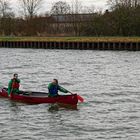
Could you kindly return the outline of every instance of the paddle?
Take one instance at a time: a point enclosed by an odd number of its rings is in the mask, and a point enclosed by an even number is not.
[[[84,102],[84,98],[83,98],[79,95],[77,95],[77,97],[80,102]],[[69,91],[66,89],[62,87],[62,88],[66,90],[73,95],[75,93],[73,93],[70,91]]]
[[[77,97],[80,102],[84,102],[84,99],[79,95],[77,95]],[[69,91],[68,90],[69,93],[73,94],[75,93],[73,93]]]
[[[12,93],[13,95],[12,91],[13,93],[13,86],[15,82],[15,79],[13,79],[11,87],[12,88],[10,92],[9,97],[12,98]]]
[[[9,96],[11,99],[12,97],[13,88],[12,88],[10,93]]]

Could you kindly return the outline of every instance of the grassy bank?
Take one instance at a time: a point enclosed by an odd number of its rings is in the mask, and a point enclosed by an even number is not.
[[[0,37],[0,41],[50,41],[57,42],[61,41],[68,42],[140,42],[140,37]]]

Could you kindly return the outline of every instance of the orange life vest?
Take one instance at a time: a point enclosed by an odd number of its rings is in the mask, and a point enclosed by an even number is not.
[[[12,81],[12,89],[19,89],[20,85],[19,82],[18,82],[14,79],[12,79],[13,83]]]

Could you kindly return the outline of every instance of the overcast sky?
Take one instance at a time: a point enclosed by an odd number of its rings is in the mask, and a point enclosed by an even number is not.
[[[106,4],[107,0],[77,0],[82,3],[82,5],[88,6],[93,5],[100,7],[104,7]],[[64,1],[70,4],[74,1],[76,0],[44,0],[44,3],[50,7],[51,7],[52,3],[54,3],[58,1]]]
[[[107,0],[78,0],[80,3],[81,1],[81,3],[83,7],[86,6],[90,7],[93,6],[97,9],[103,10],[107,9]],[[51,8],[53,3],[60,1],[63,1],[69,3],[71,5],[73,1],[76,1],[74,0],[42,0],[44,1],[42,5],[41,11],[43,12],[41,13],[48,11],[50,11]],[[17,12],[18,10],[18,2],[16,2],[20,0],[11,0],[11,2],[13,6],[16,10]]]

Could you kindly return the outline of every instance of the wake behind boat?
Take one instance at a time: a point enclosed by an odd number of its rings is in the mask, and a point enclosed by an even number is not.
[[[19,101],[17,102],[22,102],[30,104],[35,104],[50,103],[55,103],[69,105],[73,106],[77,106],[78,100],[77,94],[67,95],[59,95],[55,97],[48,97],[48,93],[42,92],[34,92],[20,91],[20,94],[12,94],[10,98],[8,95],[8,93],[7,88],[3,88],[5,87],[1,88],[0,89],[0,97],[9,98],[10,100]]]

